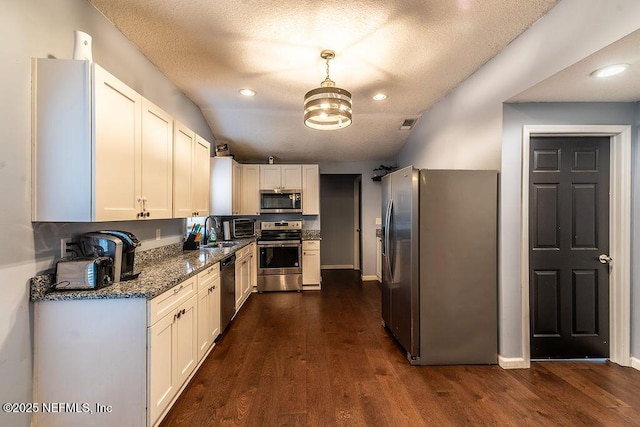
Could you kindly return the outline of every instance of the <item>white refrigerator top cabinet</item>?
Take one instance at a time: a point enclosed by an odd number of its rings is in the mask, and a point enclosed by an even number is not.
[[[172,143],[173,123],[171,117],[95,63],[84,61],[40,58],[33,60],[33,98],[32,221],[82,222],[170,218],[172,198]],[[144,176],[145,170],[154,172],[153,180]],[[153,136],[144,139],[143,133]]]

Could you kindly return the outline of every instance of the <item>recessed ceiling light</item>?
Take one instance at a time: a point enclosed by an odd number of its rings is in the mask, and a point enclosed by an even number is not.
[[[387,95],[382,93],[378,93],[373,96],[373,99],[377,101],[385,100],[387,97]]]
[[[631,66],[628,64],[625,63],[621,64],[617,64],[604,67],[597,70],[591,73],[592,76],[600,78],[607,77],[619,74],[623,72]]]
[[[238,92],[244,96],[251,97],[256,95],[256,93],[254,90],[248,89],[242,89]]]

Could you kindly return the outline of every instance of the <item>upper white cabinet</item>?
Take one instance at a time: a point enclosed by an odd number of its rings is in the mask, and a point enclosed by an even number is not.
[[[167,113],[147,100],[142,98],[142,152],[141,156],[142,174],[142,192],[142,213],[144,218],[155,219],[161,219],[172,218],[173,214],[172,209],[173,181],[172,177],[173,155],[173,118]]]
[[[32,221],[89,222],[146,219],[159,219],[190,216],[195,214],[208,215],[208,171],[209,143],[196,137],[192,132],[175,129],[173,118],[98,65],[87,61],[52,59],[33,59],[33,102]],[[186,147],[182,138],[174,145],[174,136],[185,137],[190,145]]]
[[[210,215],[240,215],[242,191],[242,186],[241,182],[242,174],[241,165],[231,157],[211,157],[210,162],[211,166],[210,183]]]
[[[51,59],[33,59],[33,186],[32,221],[98,221],[133,220],[143,217],[142,166],[142,97],[98,65],[83,61]]]
[[[196,134],[194,156],[192,169],[193,183],[192,192],[193,190],[193,198],[194,216],[208,216],[210,205],[210,157],[210,143]]]
[[[302,205],[303,215],[320,215],[320,200],[319,177],[319,165],[302,165]]]
[[[243,164],[241,167],[242,176],[241,180],[242,184],[240,213],[243,215],[260,215],[260,170],[259,165],[253,164]]]
[[[209,216],[209,185],[210,173],[209,169],[210,143],[197,135],[182,123],[174,121],[174,156],[173,179],[174,186],[173,203],[173,216],[177,218],[196,216]]]
[[[302,189],[302,170],[301,165],[276,165],[271,164],[267,165],[260,165],[260,190],[285,189]]]

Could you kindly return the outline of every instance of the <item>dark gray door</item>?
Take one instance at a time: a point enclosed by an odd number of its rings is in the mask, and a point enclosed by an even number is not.
[[[601,263],[599,257],[609,253],[609,137],[537,137],[531,139],[529,174],[530,180],[529,218],[530,228],[530,300],[531,358],[604,358],[609,356],[609,265]]]

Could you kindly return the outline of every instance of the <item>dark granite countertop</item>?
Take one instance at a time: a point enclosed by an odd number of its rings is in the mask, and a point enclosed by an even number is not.
[[[321,234],[320,230],[311,230],[303,229],[302,232],[302,240],[322,240],[321,238]]]
[[[377,229],[376,230],[376,237],[379,238],[383,237],[382,230],[383,229],[379,228]]]
[[[135,263],[141,274],[136,280],[115,283],[109,286],[95,290],[82,290],[50,291],[54,278],[54,274],[45,274],[31,278],[31,301],[38,301],[133,298],[141,298],[152,299],[208,267],[256,240],[254,239],[240,239],[234,241],[232,247],[218,248],[203,248],[191,251],[180,251],[159,259],[149,258],[147,262]]]

